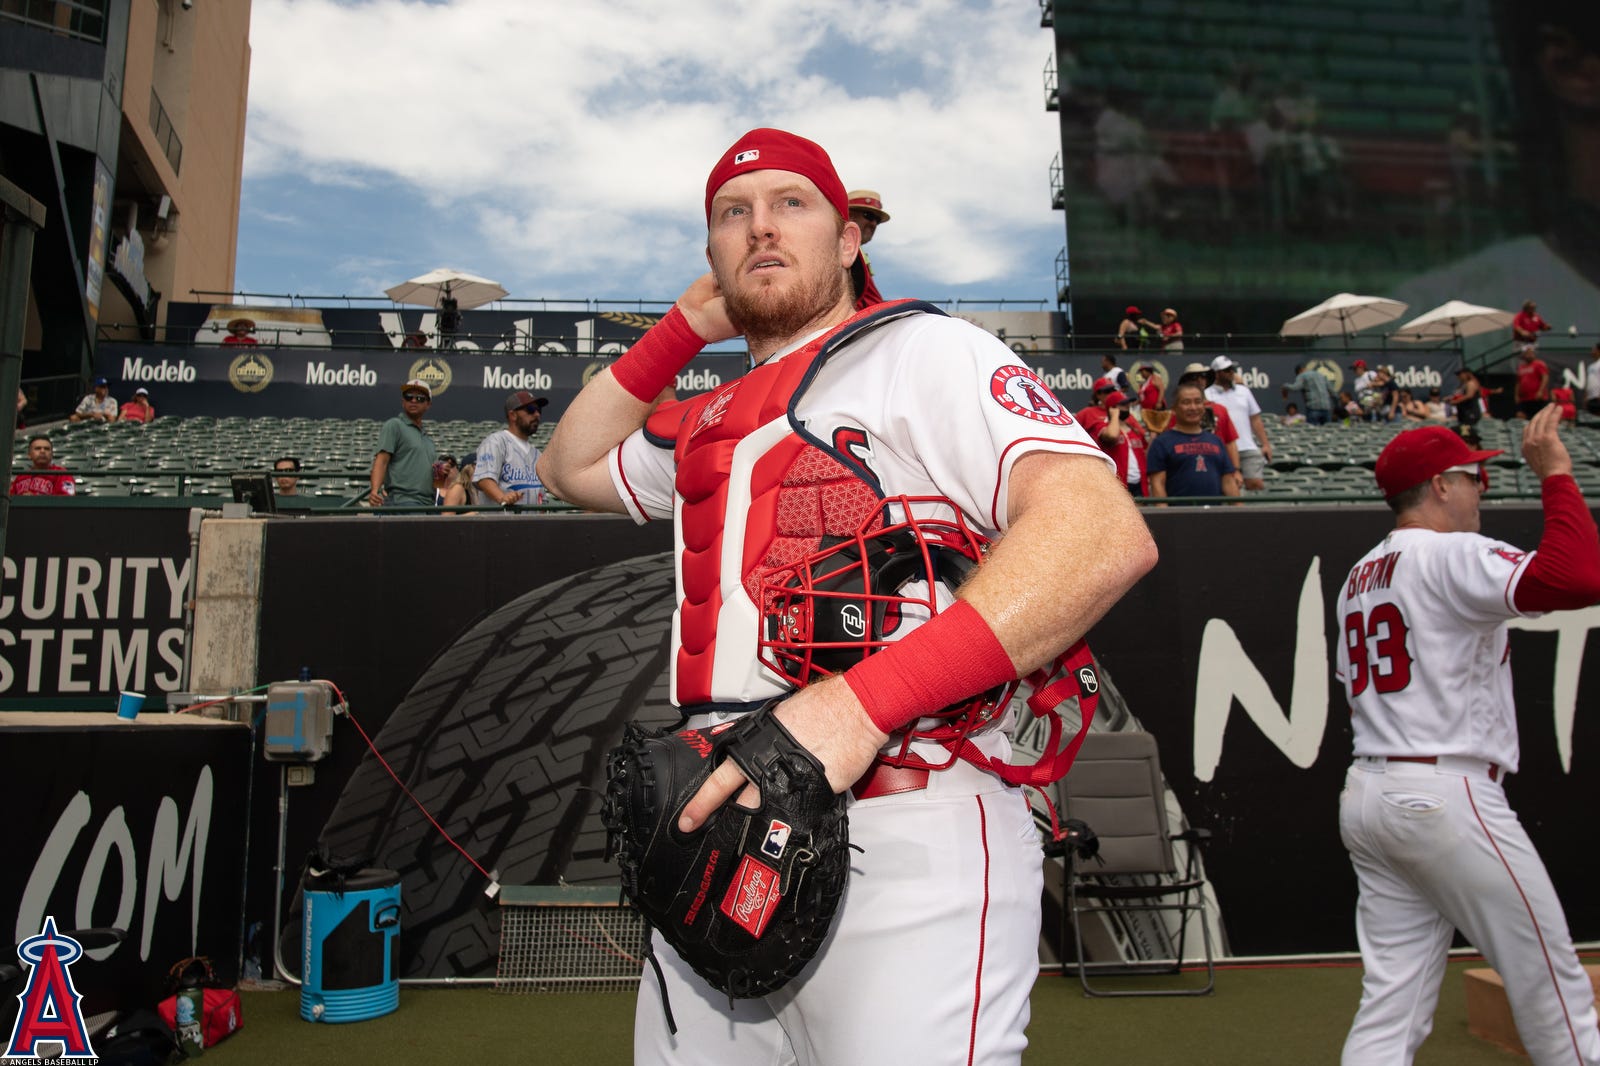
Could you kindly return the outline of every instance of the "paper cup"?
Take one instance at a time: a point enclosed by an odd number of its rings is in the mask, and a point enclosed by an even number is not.
[[[135,719],[138,715],[145,699],[145,694],[125,691],[120,693],[117,708],[118,716],[125,719]]]

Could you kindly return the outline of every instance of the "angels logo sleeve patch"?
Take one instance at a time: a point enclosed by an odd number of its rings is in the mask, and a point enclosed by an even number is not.
[[[1047,385],[1026,366],[1006,365],[995,370],[990,379],[990,393],[994,400],[1010,413],[1055,426],[1072,426],[1074,420]]]

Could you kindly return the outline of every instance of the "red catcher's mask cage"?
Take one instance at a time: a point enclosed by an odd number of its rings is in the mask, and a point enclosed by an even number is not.
[[[990,541],[969,526],[951,502],[944,498],[899,496],[885,499],[848,538],[824,538],[819,550],[795,562],[767,570],[756,577],[762,611],[759,653],[762,663],[800,688],[847,669],[897,640],[954,603],[954,590],[981,564]],[[905,759],[912,739],[934,740],[950,747],[1002,714],[1018,684],[1011,682],[927,715],[907,731],[897,761]],[[915,517],[917,511],[946,513],[951,517]]]

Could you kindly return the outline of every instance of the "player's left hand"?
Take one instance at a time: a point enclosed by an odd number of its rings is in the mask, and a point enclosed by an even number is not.
[[[829,785],[836,794],[844,791],[867,771],[888,735],[878,730],[841,676],[803,688],[780,705],[775,714],[793,737],[825,766]],[[703,824],[710,814],[738,792],[740,805],[752,807],[759,805],[759,793],[732,761],[725,759],[686,806],[678,826],[686,833]]]

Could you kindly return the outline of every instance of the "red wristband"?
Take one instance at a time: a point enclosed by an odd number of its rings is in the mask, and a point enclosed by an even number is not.
[[[960,601],[902,639],[889,645],[851,668],[843,675],[873,723],[884,733],[893,733],[929,713],[936,712],[996,686],[1017,679],[1017,671],[1010,657],[978,611],[965,601]]]
[[[630,394],[644,403],[652,403],[665,387],[674,384],[676,376],[705,345],[676,304],[610,367],[613,378]]]

